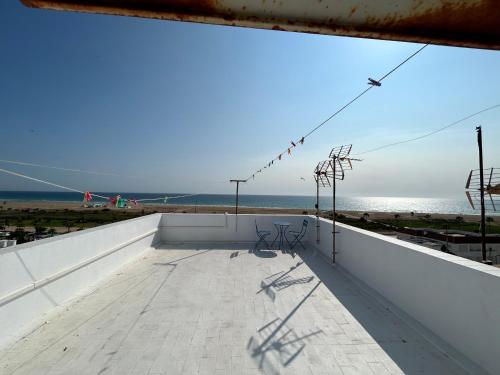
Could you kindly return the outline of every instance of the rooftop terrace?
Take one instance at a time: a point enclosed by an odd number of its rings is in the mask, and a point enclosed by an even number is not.
[[[338,263],[333,267],[328,258],[328,221],[322,220],[320,245],[316,243],[312,224],[306,247],[294,256],[279,251],[253,250],[251,225],[255,217],[265,228],[276,216],[241,215],[237,225],[234,215],[155,215],[3,250],[0,260],[1,276],[19,265],[33,282],[31,289],[10,286],[10,293],[0,293],[0,328],[7,333],[0,356],[0,374],[291,374],[450,374],[487,373],[498,361],[487,362],[464,353],[470,346],[495,346],[499,337],[495,326],[488,326],[489,338],[481,331],[498,312],[488,310],[488,303],[498,303],[498,273],[482,271],[480,264],[471,271],[489,279],[480,281],[488,296],[480,295],[482,316],[466,311],[470,325],[483,336],[470,335],[467,327],[456,326],[464,312],[458,301],[452,306],[446,298],[455,298],[454,284],[462,280],[475,287],[473,277],[455,272],[459,279],[448,281],[442,271],[437,275],[449,294],[438,301],[450,314],[439,318],[439,307],[433,306],[423,296],[438,293],[442,285],[423,295],[419,289],[427,288],[426,284],[407,289],[415,280],[408,270],[396,270],[390,275],[381,274],[385,254],[374,255],[380,240],[388,250],[397,245],[413,252],[405,255],[413,268],[421,267],[417,257],[434,256],[430,249],[340,226]],[[360,269],[353,268],[346,251],[356,255],[359,239],[347,237],[350,230],[371,238],[372,246],[363,256],[380,280],[353,276],[362,268],[363,259],[356,259]],[[473,262],[442,254],[432,260],[436,264],[445,261],[459,267],[470,266]],[[392,284],[410,297],[409,303],[382,286],[384,275],[392,279]],[[65,265],[62,255],[83,252],[82,259],[71,259]],[[467,286],[461,286],[463,303],[470,304]],[[420,311],[409,309],[412,300],[424,308]],[[287,219],[297,225],[304,217],[296,216]],[[400,271],[406,272],[410,285],[400,279]],[[496,290],[489,287],[490,277],[494,278]],[[448,333],[446,324],[454,326],[456,332]],[[439,329],[427,323],[436,319]],[[464,336],[464,343],[451,341]],[[428,279],[419,268],[419,277]]]

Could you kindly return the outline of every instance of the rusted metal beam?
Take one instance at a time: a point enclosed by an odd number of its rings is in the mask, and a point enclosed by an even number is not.
[[[490,49],[500,49],[500,5],[498,0],[21,0],[26,6],[48,9],[96,13],[215,24],[288,31],[393,40]]]

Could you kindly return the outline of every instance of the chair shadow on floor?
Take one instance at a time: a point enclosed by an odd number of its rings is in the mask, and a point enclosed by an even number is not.
[[[293,279],[290,277],[290,273],[299,267],[304,263],[299,261],[295,266],[291,266],[286,272],[282,271],[269,276],[261,281],[261,288],[256,294],[263,292],[267,295],[274,301],[275,299],[275,290],[281,290],[296,284],[302,284],[307,283],[313,280],[314,276],[303,278],[299,278]]]
[[[324,332],[320,329],[311,331],[297,333],[294,328],[289,325],[289,321],[293,316],[321,284],[320,280],[284,318],[277,317],[257,330],[256,334],[249,339],[247,346],[247,350],[251,358],[257,363],[260,370],[267,374],[277,374],[281,373],[279,366],[285,367],[289,366],[299,355],[304,349],[309,338]]]
[[[251,253],[258,257],[263,258],[273,258],[277,256],[276,252],[272,250],[253,249],[251,249],[250,248],[249,253]]]

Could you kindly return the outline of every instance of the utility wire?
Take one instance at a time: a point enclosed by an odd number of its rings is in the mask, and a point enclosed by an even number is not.
[[[58,167],[51,166],[33,163],[17,161],[0,159],[0,163],[5,163],[26,166],[45,168],[73,172],[91,174],[98,175],[111,176],[115,176],[120,177],[120,175],[114,173],[100,172],[93,171],[87,170],[74,169],[70,168]]]
[[[469,115],[447,125],[420,136],[404,140],[391,143],[384,145],[371,149],[366,150],[362,152],[356,154],[356,156],[362,155],[380,150],[398,145],[407,143],[419,140],[428,137],[452,127],[457,125],[467,120],[485,112],[495,109],[500,107],[500,103],[495,105],[491,106]]]
[[[339,109],[329,117],[314,128],[310,131],[304,136],[304,139],[308,137],[320,128],[345,109],[360,98],[374,87],[375,86],[371,85],[342,107]]]
[[[57,184],[47,181],[32,177],[12,171],[0,168],[0,172],[2,172],[23,178],[49,185],[55,187],[61,188],[62,189],[80,193],[85,195],[85,192],[69,187]],[[108,199],[108,197],[104,197],[93,193],[90,195],[105,199]]]
[[[74,192],[85,194],[84,191],[69,187],[43,180],[16,172],[0,168],[0,172],[2,172],[19,177],[33,181],[49,185],[55,187]],[[149,201],[162,200],[166,198],[169,200],[195,196],[203,194],[199,193],[197,194],[191,194],[172,196],[165,196],[157,198],[150,198],[135,200],[138,202],[145,201]],[[108,200],[111,198],[92,193],[88,193],[92,196]]]
[[[348,107],[359,99],[374,87],[374,85],[370,85],[369,87],[364,90],[335,112],[330,116],[322,122],[315,127],[294,144],[302,143],[307,138],[327,123],[333,118],[343,111]],[[377,82],[379,83],[389,76],[393,73],[403,65],[410,60],[430,44],[425,44],[420,48],[413,53],[391,70],[380,78]],[[248,177],[244,180],[247,181],[255,175],[260,170],[265,169],[268,165],[267,163],[266,166],[262,168],[257,170]],[[286,153],[290,149],[287,148],[279,154],[280,156]],[[271,165],[280,158],[276,157],[271,161]]]
[[[430,44],[426,44],[412,54],[407,58],[404,60],[394,68],[383,76],[383,77],[378,80],[378,82],[380,82],[386,78],[415,56],[419,53]]]
[[[23,178],[42,183],[49,185],[67,190],[84,194],[85,192],[72,188],[64,186],[47,181],[46,181],[32,177],[25,175],[12,171],[0,168],[0,172],[2,172]]]
[[[149,201],[165,200],[163,199],[167,198],[167,200],[176,199],[182,198],[196,196],[204,194],[202,193],[198,193],[196,194],[190,194],[175,196],[167,196],[155,198],[149,198],[135,200],[138,202]]]

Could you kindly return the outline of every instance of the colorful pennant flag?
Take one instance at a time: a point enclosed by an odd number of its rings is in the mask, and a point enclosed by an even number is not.
[[[117,202],[116,207],[121,208],[125,208],[126,206],[126,200],[123,198],[119,197],[117,200]]]

